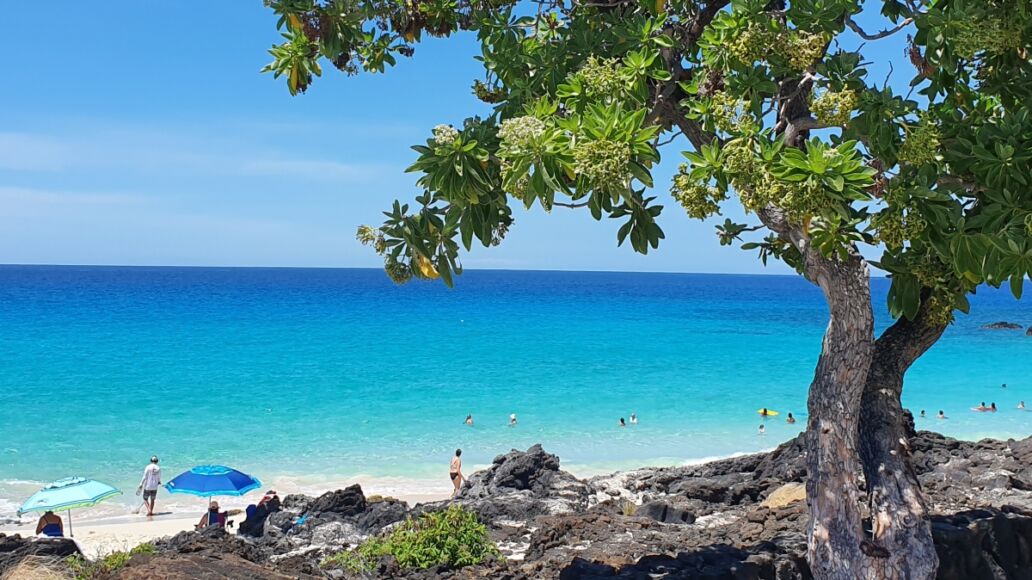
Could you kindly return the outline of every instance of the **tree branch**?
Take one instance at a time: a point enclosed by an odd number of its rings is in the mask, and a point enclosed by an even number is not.
[[[845,16],[845,24],[852,30],[862,38],[866,40],[876,40],[890,36],[898,32],[913,22],[913,18],[908,18],[904,20],[898,25],[892,29],[888,29],[872,34],[865,31],[853,20],[851,16]]]
[[[586,207],[589,203],[589,201],[585,201],[581,203],[567,203],[563,202],[553,201],[552,205],[561,207],[570,208],[577,208]]]

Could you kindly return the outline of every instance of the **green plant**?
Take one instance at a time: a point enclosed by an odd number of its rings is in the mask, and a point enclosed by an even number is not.
[[[442,564],[458,567],[478,564],[488,556],[499,556],[500,552],[490,539],[485,525],[481,523],[474,512],[455,505],[443,511],[424,513],[417,519],[409,519],[385,535],[371,538],[355,549],[338,552],[323,559],[320,564],[322,568],[341,568],[354,572],[371,571],[382,556],[393,556],[402,567],[423,569]]]
[[[76,580],[90,580],[116,571],[124,567],[133,556],[140,554],[153,554],[157,552],[153,544],[145,543],[137,546],[128,551],[115,551],[91,561],[78,554],[68,557],[66,562],[73,573]]]

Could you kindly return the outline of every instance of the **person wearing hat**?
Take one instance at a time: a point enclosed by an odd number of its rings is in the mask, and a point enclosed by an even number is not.
[[[150,462],[145,468],[141,482],[137,490],[137,494],[142,493],[144,503],[147,507],[147,516],[150,517],[154,515],[154,508],[157,491],[161,484],[161,470],[158,464],[159,458],[156,455],[151,457]]]

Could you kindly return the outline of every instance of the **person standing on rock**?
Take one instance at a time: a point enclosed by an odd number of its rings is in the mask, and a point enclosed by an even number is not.
[[[154,508],[157,491],[161,484],[161,471],[158,465],[158,456],[152,456],[149,463],[145,468],[142,479],[137,491],[138,495],[142,490],[143,502],[147,507],[147,516],[151,518],[154,514]]]
[[[451,496],[453,498],[457,496],[460,490],[464,477],[461,471],[462,464],[461,459],[462,450],[456,448],[455,455],[451,461],[450,468],[450,478],[453,484],[454,488],[453,492]]]

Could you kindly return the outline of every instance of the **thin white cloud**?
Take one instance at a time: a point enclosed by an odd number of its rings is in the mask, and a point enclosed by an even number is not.
[[[0,169],[5,169],[19,171],[59,171],[66,167],[65,162],[69,155],[67,147],[62,143],[46,136],[24,133],[0,132]]]
[[[285,177],[323,182],[368,182],[388,172],[402,174],[402,165],[372,162],[360,162],[302,157],[265,148],[256,148],[248,140],[232,137],[215,139],[205,134],[177,134],[168,132],[118,128],[110,128],[99,132],[67,134],[53,134],[18,132],[0,132],[0,170],[49,173],[66,173],[85,170],[110,171],[124,173],[186,174],[243,177]]]
[[[241,173],[248,175],[261,176],[289,176],[293,177],[326,180],[357,181],[364,181],[372,179],[389,171],[399,172],[400,168],[386,164],[359,164],[320,160],[288,159],[274,159],[266,158],[241,161],[238,167]]]
[[[137,205],[148,202],[143,196],[120,194],[58,191],[19,187],[0,186],[0,214],[5,210],[36,207],[63,206],[116,206]]]

